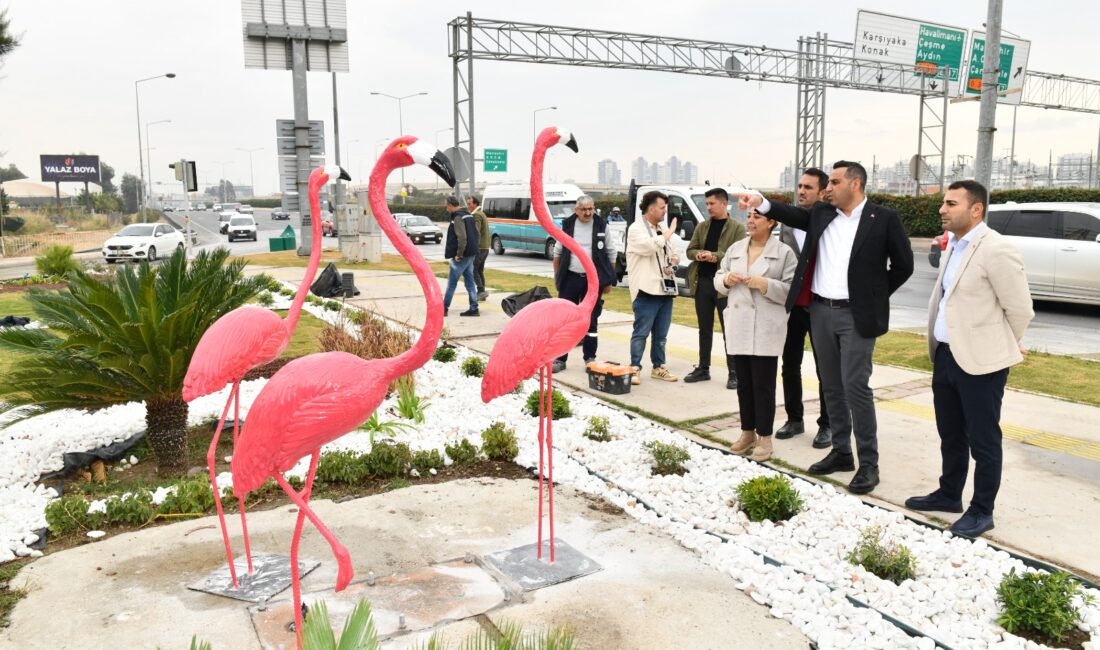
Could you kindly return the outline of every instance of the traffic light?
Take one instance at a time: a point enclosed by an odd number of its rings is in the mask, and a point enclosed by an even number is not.
[[[185,183],[185,191],[190,192],[198,191],[197,182],[197,173],[195,161],[179,160],[181,161],[169,164],[169,167],[174,170],[176,179]]]

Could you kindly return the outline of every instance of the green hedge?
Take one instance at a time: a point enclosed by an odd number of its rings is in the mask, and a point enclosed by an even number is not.
[[[275,198],[268,199],[258,198],[253,198],[245,201],[241,201],[242,205],[249,205],[255,208],[270,208],[281,207],[282,203],[281,199]]]

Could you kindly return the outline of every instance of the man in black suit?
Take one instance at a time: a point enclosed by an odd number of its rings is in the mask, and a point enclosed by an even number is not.
[[[860,466],[847,488],[854,494],[868,494],[879,482],[876,414],[869,382],[875,339],[889,330],[889,296],[905,282],[913,272],[912,248],[896,212],[869,202],[865,197],[866,171],[858,162],[840,161],[834,164],[824,201],[808,209],[769,202],[758,194],[742,194],[741,209],[754,208],[779,222],[808,232],[787,302],[788,311],[796,306],[809,306],[813,342],[818,355],[820,374],[833,432],[832,449],[826,457],[809,468],[810,473],[822,475],[855,469],[851,439],[854,431]]]

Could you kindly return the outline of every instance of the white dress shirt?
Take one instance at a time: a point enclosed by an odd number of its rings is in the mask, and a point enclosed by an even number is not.
[[[848,279],[848,269],[855,237],[863,210],[867,202],[866,198],[852,210],[851,216],[847,216],[838,208],[836,218],[832,220],[823,233],[819,242],[811,289],[814,294],[833,300],[845,300],[849,298]],[[765,199],[756,211],[766,215],[772,206],[769,200]]]
[[[980,222],[963,237],[958,240],[953,232],[949,234],[948,260],[943,275],[942,284],[943,288],[937,311],[937,317],[934,325],[933,334],[936,340],[945,344],[950,344],[946,318],[946,302],[949,291],[955,281],[959,267],[969,245],[977,234],[986,226],[984,222]]]

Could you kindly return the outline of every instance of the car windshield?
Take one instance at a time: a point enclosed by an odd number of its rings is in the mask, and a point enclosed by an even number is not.
[[[118,236],[125,237],[141,237],[152,236],[156,225],[146,224],[136,224],[134,225],[127,226],[118,233]]]
[[[732,196],[728,206],[728,214],[737,221],[744,223],[747,217],[747,212],[739,209],[736,199],[735,200]],[[706,205],[706,198],[705,194],[693,194],[691,198],[698,208],[701,214],[709,218],[709,214]]]
[[[230,220],[230,225],[237,226],[251,225],[254,223],[252,219],[248,218],[234,218]]]
[[[547,203],[551,217],[555,219],[563,219],[573,214],[575,206],[575,201],[552,201]]]
[[[411,216],[405,218],[404,223],[408,226],[428,226],[432,225],[431,221],[429,218],[422,216]]]

